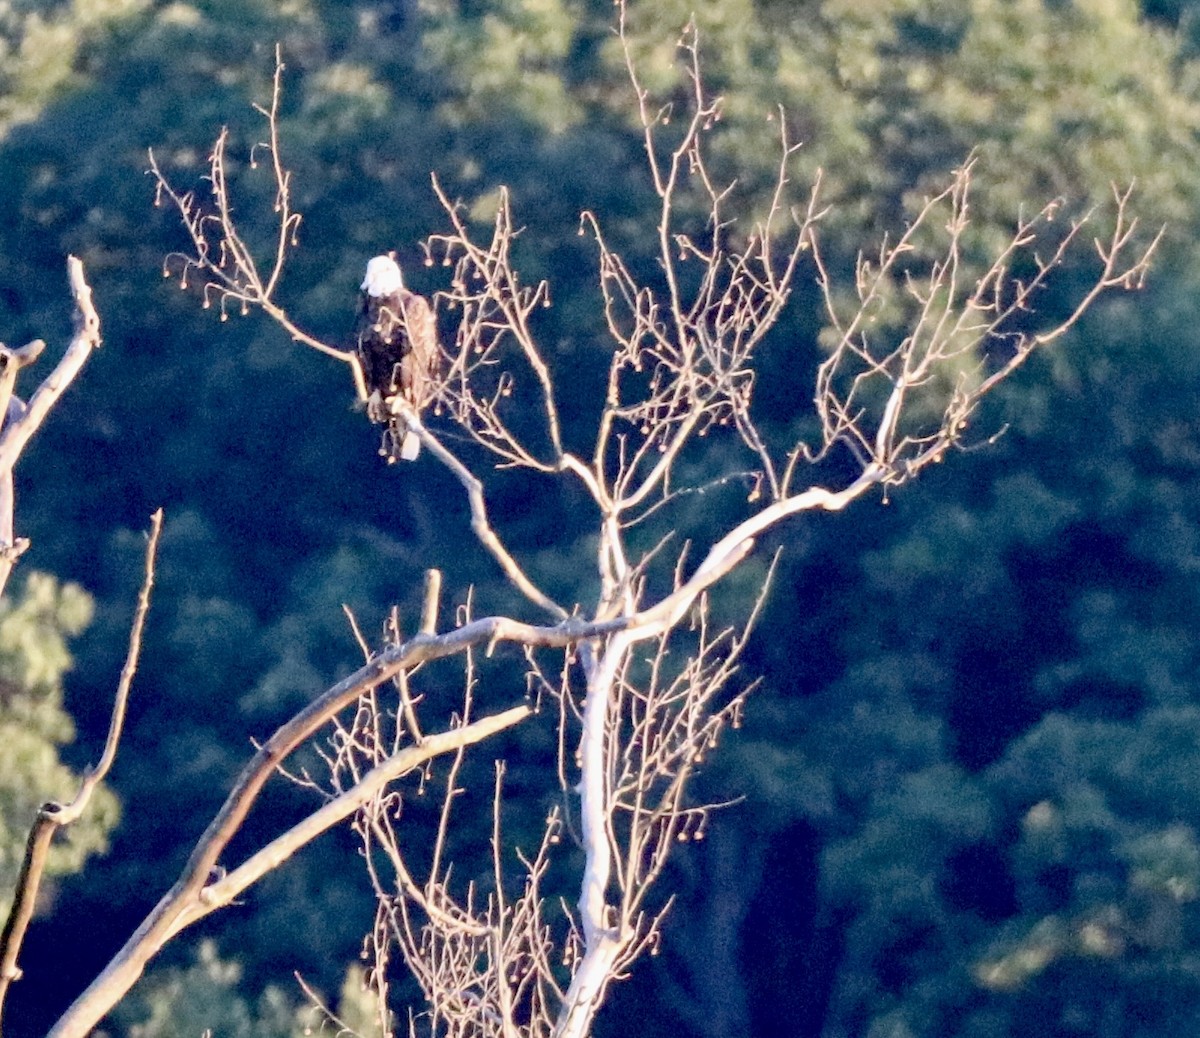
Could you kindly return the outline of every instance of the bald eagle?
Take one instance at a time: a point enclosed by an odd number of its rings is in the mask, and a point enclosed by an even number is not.
[[[420,440],[398,413],[403,402],[418,414],[433,395],[440,357],[435,316],[426,298],[405,289],[400,268],[392,254],[376,256],[368,262],[361,290],[355,331],[357,356],[362,372],[368,415],[372,421],[386,425],[381,453],[392,463],[397,457],[412,461],[419,454]]]

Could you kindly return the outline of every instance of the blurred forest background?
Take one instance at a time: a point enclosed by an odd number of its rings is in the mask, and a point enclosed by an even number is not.
[[[678,861],[670,881],[680,892],[661,952],[615,990],[601,1033],[688,1036],[1171,1036],[1200,1027],[1200,2],[1171,0],[635,0],[629,27],[648,87],[670,95],[679,30],[695,7],[709,87],[726,95],[716,165],[754,193],[772,183],[780,105],[797,139],[796,179],[825,171],[825,248],[842,270],[974,150],[980,158],[974,213],[983,241],[1001,239],[1017,213],[1063,194],[1074,212],[1136,178],[1139,216],[1170,227],[1146,292],[1105,300],[1060,348],[1037,358],[993,400],[977,439],[1007,425],[1003,438],[948,463],[887,502],[794,521],[747,669],[764,677],[745,721],[704,774],[713,798],[739,798]],[[261,316],[223,322],[162,274],[163,255],[186,244],[174,213],[154,209],[147,147],[179,183],[200,187],[213,135],[226,122],[242,157],[263,131],[250,103],[267,100],[277,41],[286,63],[282,145],[304,221],[281,301],[314,334],[347,345],[364,260],[395,247],[419,291],[435,291],[441,269],[421,267],[418,240],[442,227],[430,171],[486,222],[500,184],[512,190],[527,281],[550,277],[553,303],[538,330],[553,350],[568,438],[585,430],[609,350],[578,210],[594,208],[633,260],[653,254],[655,232],[638,131],[605,0],[0,0],[0,339],[52,343],[33,376],[49,371],[69,333],[65,254],[85,260],[106,339],[18,467],[17,533],[32,538],[0,610],[0,875],[7,900],[31,810],[98,755],[129,627],[150,511],[167,511],[158,584],[125,742],[100,809],[56,862],[61,874],[31,933],[7,1018],[9,1038],[39,1035],[112,954],[170,882],[257,738],[362,660],[340,606],[376,632],[392,602],[414,616],[423,567],[440,565],[456,602],[475,584],[478,613],[523,610],[470,537],[460,490],[430,463],[385,467],[344,366],[293,344]],[[111,1024],[115,1034],[269,1036],[293,1033],[297,970],[335,1002],[373,908],[348,836],[330,836],[287,864],[239,906],[181,938]],[[527,477],[489,486],[502,532],[560,599],[587,602],[595,592],[586,531],[562,488]],[[757,405],[764,411],[809,395],[822,321],[808,275],[769,347]],[[269,183],[235,167],[244,230],[270,234]],[[313,802],[287,786],[256,817],[273,830]],[[547,740],[531,731],[509,770],[553,767]],[[482,688],[489,706],[522,691]],[[1085,274],[1065,269],[1063,295]]]

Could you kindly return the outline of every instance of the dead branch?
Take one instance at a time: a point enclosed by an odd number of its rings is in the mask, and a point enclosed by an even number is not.
[[[116,692],[106,742],[99,762],[87,771],[74,798],[67,804],[49,801],[40,808],[30,832],[10,914],[0,938],[0,1016],[10,984],[22,976],[16,961],[33,912],[51,841],[57,832],[78,820],[86,809],[94,791],[106,777],[114,762],[122,733],[127,703],[140,655],[142,635],[150,604],[157,550],[163,518],[161,508],[152,517],[145,559],[145,575],[131,628],[129,647]]]
[[[385,759],[381,764],[362,775],[354,785],[275,839],[240,865],[203,888],[201,898],[184,907],[176,917],[167,939],[214,911],[230,904],[248,888],[322,833],[351,817],[390,784],[436,757],[474,745],[528,718],[532,712],[530,707],[521,705],[458,728],[428,736]]]
[[[63,357],[26,403],[14,395],[17,371],[35,361],[46,345],[40,338],[18,349],[11,349],[0,343],[0,492],[0,593],[2,593],[15,561],[28,546],[28,540],[14,537],[13,500],[13,471],[23,449],[79,372],[94,349],[100,345],[100,323],[81,261],[72,256],[67,259],[68,278],[75,306],[75,331]]]
[[[432,186],[451,224],[451,232],[432,235],[423,245],[429,265],[439,256],[443,266],[454,266],[450,290],[438,293],[450,311],[460,313],[455,345],[449,356],[443,395],[456,422],[480,445],[497,456],[502,466],[526,467],[549,473],[557,471],[564,452],[552,375],[533,334],[530,321],[537,310],[550,305],[549,286],[543,281],[532,287],[524,286],[511,261],[511,248],[520,231],[514,226],[507,189],[499,191],[491,241],[477,245],[469,229],[463,207],[449,198],[435,174]],[[501,406],[512,394],[519,376],[507,362],[506,345],[515,343],[518,355],[537,381],[552,457],[542,461],[517,438],[504,419]]]
[[[221,129],[209,157],[207,202],[198,201],[194,193],[177,190],[159,165],[152,149],[149,153],[150,171],[155,183],[155,206],[168,203],[177,211],[192,243],[192,251],[168,254],[163,265],[163,277],[178,277],[182,288],[188,288],[193,279],[200,282],[201,304],[206,310],[216,304],[222,322],[233,312],[245,315],[254,307],[262,310],[297,342],[351,365],[361,383],[354,354],[326,344],[299,327],[277,301],[277,291],[291,251],[299,244],[297,236],[302,217],[291,205],[291,175],[282,162],[278,122],[284,66],[281,48],[277,46],[270,104],[254,106],[266,123],[268,142],[258,144],[249,157],[250,169],[257,169],[259,152],[266,152],[276,194],[273,208],[279,219],[266,268],[255,259],[255,250],[243,235],[234,218],[227,152],[229,141],[228,128]]]
[[[481,481],[447,448],[430,434],[408,406],[400,403],[400,412],[433,456],[449,470],[464,488],[471,511],[471,529],[479,541],[498,563],[509,582],[532,602],[555,618],[563,619],[568,615],[566,610],[535,585],[506,547],[491,523]]]
[[[446,405],[477,441],[499,453],[506,463],[527,465],[549,473],[571,466],[562,456],[561,439],[550,374],[529,331],[529,315],[548,302],[547,285],[524,290],[507,258],[515,234],[505,195],[497,218],[494,240],[488,249],[477,248],[467,235],[459,208],[447,200],[435,178],[434,185],[459,233],[442,237],[446,263],[459,250],[456,292],[440,294],[463,312],[458,351],[436,390],[439,407]],[[203,308],[216,306],[223,322],[232,314],[261,310],[294,340],[351,365],[360,398],[366,397],[361,366],[355,354],[326,344],[300,328],[275,299],[302,219],[291,204],[291,174],[282,162],[278,121],[284,63],[277,47],[270,103],[254,106],[266,122],[267,141],[256,146],[256,153],[265,153],[274,183],[277,224],[268,264],[261,264],[233,216],[228,129],[222,128],[209,156],[207,201],[175,188],[152,151],[149,156],[156,206],[168,203],[177,211],[191,242],[191,251],[170,253],[163,262],[164,277],[178,277],[181,289],[198,280]],[[498,405],[511,389],[511,376],[501,376],[486,399],[479,394],[483,371],[495,363],[495,352],[509,327],[542,386],[549,432],[557,456],[550,462],[540,463],[514,439],[498,417]],[[482,483],[424,428],[417,414],[400,402],[398,416],[454,474],[466,491],[472,512],[472,529],[513,585],[542,610],[561,620],[568,612],[542,592],[507,549],[489,520]],[[483,278],[486,285],[475,294],[466,293],[465,284]],[[486,281],[492,275],[502,278],[497,284]]]
[[[1162,232],[1143,245],[1137,239],[1138,221],[1129,213],[1130,190],[1116,191],[1111,232],[1092,243],[1099,263],[1090,283],[1065,316],[1038,329],[1034,315],[1036,300],[1088,230],[1094,212],[1066,222],[1055,219],[1063,204],[1057,200],[1019,221],[1009,241],[978,278],[964,260],[964,236],[968,228],[973,162],[964,163],[945,190],[928,199],[901,237],[882,246],[876,260],[859,257],[856,272],[857,301],[848,317],[843,317],[832,278],[813,239],[818,278],[837,341],[818,370],[814,401],[822,426],[822,443],[815,449],[799,443],[793,456],[817,461],[836,445],[846,446],[863,465],[883,466],[889,486],[903,483],[962,443],[962,436],[984,397],[1009,377],[1038,349],[1061,339],[1104,292],[1141,287]],[[942,255],[929,262],[914,243],[945,220]],[[903,319],[898,332],[876,319],[899,295]],[[1011,272],[1025,268],[1031,272],[1023,278]]]
[[[578,646],[587,682],[578,713],[564,686],[562,718],[578,717],[578,747],[574,754],[584,863],[578,905],[578,939],[571,946],[569,984],[551,1017],[556,1036],[585,1036],[608,983],[654,938],[657,917],[643,910],[675,835],[703,827],[704,810],[688,807],[682,792],[706,745],[741,706],[737,696],[719,709],[717,695],[729,685],[738,641],[703,634],[671,681],[660,684],[667,643],[699,601],[696,589],[739,565],[763,531],[807,510],[839,510],[872,488],[902,484],[956,445],[980,401],[1039,347],[1060,338],[1103,291],[1139,285],[1157,241],[1138,246],[1125,194],[1118,194],[1115,228],[1096,248],[1102,266],[1070,317],[1030,331],[1027,321],[1037,296],[1074,249],[1085,223],[1053,224],[1057,203],[1021,223],[982,277],[971,277],[962,255],[969,218],[970,163],[872,263],[861,258],[856,273],[857,303],[843,318],[815,231],[823,213],[815,187],[799,206],[788,200],[788,160],[795,148],[784,135],[776,186],[766,214],[743,239],[726,215],[733,187],[715,183],[706,164],[706,139],[722,107],[703,90],[695,26],[689,24],[681,42],[691,110],[673,144],[661,147],[658,134],[668,115],[642,88],[624,29],[625,7],[619,3],[619,28],[637,101],[649,171],[658,199],[658,289],[637,279],[592,213],[581,222],[597,244],[603,312],[615,349],[590,465],[559,448],[556,460],[535,457],[505,424],[503,407],[521,361],[541,378],[548,369],[532,340],[530,317],[544,289],[524,289],[509,264],[514,222],[503,193],[490,241],[474,245],[459,207],[437,190],[454,230],[430,241],[445,257],[458,257],[452,302],[464,311],[455,350],[457,421],[502,464],[571,472],[588,488],[599,514],[597,563],[602,585],[593,620],[628,618],[628,626]],[[769,493],[759,510],[720,538],[694,572],[656,605],[644,604],[637,576],[646,560],[631,564],[624,531],[672,498],[671,480],[681,458],[702,436],[729,426],[760,467],[759,484]],[[815,399],[825,438],[819,448],[777,442],[758,425],[752,409],[757,355],[785,305],[802,256],[811,251],[837,341],[818,370]],[[471,982],[454,970],[440,978],[443,1008],[430,1023],[434,1033],[504,1033],[506,1003],[486,999],[487,1015],[449,996]],[[841,488],[793,489],[800,459],[818,462],[836,445],[847,445],[859,462],[859,475]],[[908,299],[899,335],[890,340],[875,325],[876,314],[899,293]],[[708,208],[702,236],[677,226],[684,196],[702,199]],[[411,931],[404,941],[413,971],[432,969],[432,954]],[[657,638],[656,668],[639,679],[631,649]],[[943,252],[932,259],[915,244],[944,221]],[[475,384],[489,365],[497,392],[481,398]],[[494,964],[476,969],[473,984],[491,989]],[[500,916],[484,914],[476,923],[503,932]],[[787,216],[792,226],[781,246],[772,235]],[[451,961],[468,961],[470,948],[459,947]],[[546,390],[546,415],[553,420],[553,393]],[[456,917],[471,915],[472,906],[459,902]],[[684,278],[684,262],[699,268]]]

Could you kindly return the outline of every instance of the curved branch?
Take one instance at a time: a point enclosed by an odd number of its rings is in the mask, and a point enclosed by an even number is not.
[[[481,543],[497,562],[510,582],[532,602],[557,619],[563,620],[569,615],[566,610],[537,587],[509,552],[491,526],[481,481],[456,457],[425,429],[414,412],[404,402],[399,402],[399,413],[404,417],[409,429],[415,431],[429,451],[455,476],[466,492],[471,513],[471,528]]]
[[[101,343],[100,320],[92,300],[92,291],[86,280],[82,261],[69,255],[67,263],[69,281],[76,308],[75,331],[66,352],[60,362],[29,399],[19,420],[6,424],[0,436],[0,470],[12,470],[25,445],[78,373],[91,354]]]
[[[198,899],[184,906],[167,935],[166,940],[209,914],[229,904],[244,891],[322,833],[353,815],[389,784],[436,757],[475,744],[519,723],[533,714],[532,706],[521,705],[458,728],[424,737],[420,743],[408,746],[365,774],[358,782],[273,840],[269,844],[215,882],[203,888]]]

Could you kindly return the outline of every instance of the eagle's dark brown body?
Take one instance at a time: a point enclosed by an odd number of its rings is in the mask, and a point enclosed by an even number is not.
[[[388,424],[383,452],[393,461],[397,456],[411,461],[419,452],[419,440],[397,413],[397,403],[402,401],[418,414],[433,396],[440,357],[435,316],[427,299],[404,288],[398,264],[389,256],[377,256],[369,262],[361,293],[356,325],[356,350],[362,370],[367,396],[368,415],[373,421]]]

